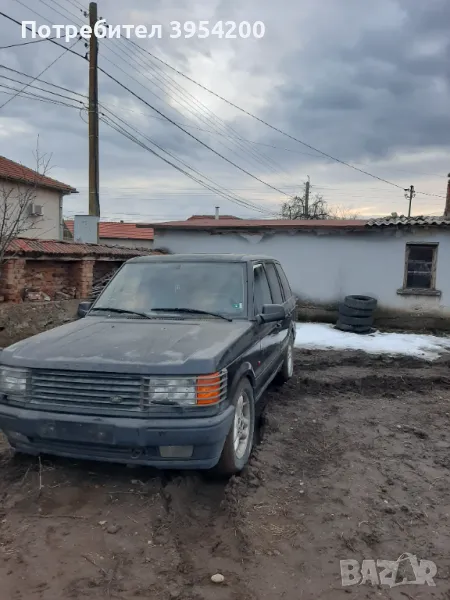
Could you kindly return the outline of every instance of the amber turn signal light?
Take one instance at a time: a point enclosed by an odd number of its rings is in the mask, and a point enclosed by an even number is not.
[[[200,376],[197,378],[196,389],[196,393],[197,405],[208,405],[217,403],[220,399],[221,378],[219,373],[215,373],[207,376]]]

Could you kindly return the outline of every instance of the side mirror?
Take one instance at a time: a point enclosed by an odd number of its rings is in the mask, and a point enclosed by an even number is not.
[[[85,301],[79,304],[77,312],[79,318],[84,318],[92,306],[93,302]]]
[[[258,316],[261,323],[269,323],[284,320],[286,317],[286,310],[282,305],[276,304],[263,305],[262,314]]]

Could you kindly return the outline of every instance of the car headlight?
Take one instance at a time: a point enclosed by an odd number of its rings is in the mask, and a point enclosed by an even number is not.
[[[149,400],[153,403],[176,403],[182,405],[196,405],[196,383],[195,378],[150,378],[149,383]]]
[[[159,404],[175,404],[183,406],[209,405],[218,403],[226,397],[227,387],[227,372],[225,370],[220,373],[195,377],[176,378],[156,377],[151,377],[147,379],[148,393],[147,398],[150,403]]]
[[[8,395],[24,396],[27,390],[29,375],[29,371],[25,369],[1,366],[0,369],[0,393]]]

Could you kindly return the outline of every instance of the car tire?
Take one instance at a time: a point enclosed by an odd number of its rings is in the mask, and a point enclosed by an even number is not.
[[[370,317],[373,313],[373,309],[356,309],[349,307],[346,304],[342,303],[339,306],[339,315],[346,317]]]
[[[220,459],[214,471],[222,476],[229,477],[240,472],[244,468],[247,463],[252,450],[255,430],[255,409],[253,389],[248,379],[246,378],[240,381],[231,399],[231,403],[235,407],[235,411],[232,425],[225,442]],[[241,438],[244,433],[246,433],[246,439]]]
[[[374,319],[373,315],[366,316],[362,317],[355,317],[343,315],[339,315],[339,322],[346,325],[360,327],[372,327]]]
[[[337,324],[336,325],[336,329],[340,330],[340,331],[358,334],[366,334],[371,333],[372,329],[372,327],[368,326],[362,326],[348,325],[338,320]]]
[[[282,384],[287,382],[293,376],[294,364],[294,343],[291,335],[285,353],[283,363],[277,376],[277,381]]]
[[[374,310],[377,305],[377,299],[368,296],[356,295],[349,295],[344,298],[344,303],[347,307],[360,310]]]

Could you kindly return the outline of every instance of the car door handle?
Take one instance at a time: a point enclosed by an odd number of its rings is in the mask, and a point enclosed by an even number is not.
[[[281,329],[283,325],[283,323],[282,322],[278,322],[275,327],[277,329]]]

